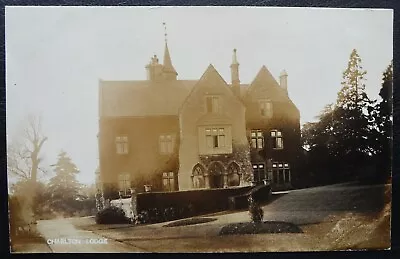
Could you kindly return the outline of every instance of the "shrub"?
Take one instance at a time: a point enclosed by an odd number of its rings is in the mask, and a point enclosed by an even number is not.
[[[141,213],[139,213],[138,218],[137,220],[139,224],[144,224],[149,223],[150,219],[148,211],[141,211]]]
[[[253,200],[253,199],[250,195],[249,200],[249,212],[252,222],[257,223],[262,222],[263,218],[263,211],[259,204]]]
[[[96,215],[95,220],[97,224],[120,224],[129,223],[130,219],[126,216],[124,210],[121,208],[113,206],[111,206],[99,211]]]

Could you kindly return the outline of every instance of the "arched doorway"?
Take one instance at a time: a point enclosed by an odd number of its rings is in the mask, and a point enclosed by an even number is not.
[[[193,167],[192,174],[192,180],[193,188],[203,188],[205,187],[205,183],[204,178],[205,169],[202,165],[198,164],[197,164]]]
[[[234,162],[232,162],[228,167],[228,186],[239,186],[240,182],[240,168],[238,164]]]
[[[210,188],[223,188],[224,184],[224,178],[223,176],[224,172],[224,168],[221,163],[217,162],[215,162],[210,165],[208,170],[209,174],[209,180]]]

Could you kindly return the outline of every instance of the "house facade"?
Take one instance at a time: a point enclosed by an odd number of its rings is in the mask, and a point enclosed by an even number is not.
[[[287,73],[283,71],[278,83],[264,65],[250,84],[241,84],[239,74],[239,63],[234,49],[231,67],[231,83],[226,82],[212,65],[209,65],[199,80],[180,80],[172,62],[167,43],[165,43],[163,62],[161,65],[157,56],[153,56],[146,66],[147,79],[136,81],[99,81],[99,128],[98,141],[100,166],[100,181],[105,198],[116,198],[120,190],[124,194],[129,194],[131,187],[143,192],[145,185],[151,186],[152,191],[173,191],[206,188],[228,188],[270,181],[275,189],[290,188],[300,150],[300,113],[288,96],[287,85]]]

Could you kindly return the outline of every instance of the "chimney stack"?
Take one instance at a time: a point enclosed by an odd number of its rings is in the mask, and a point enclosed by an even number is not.
[[[288,94],[287,85],[287,79],[288,75],[286,71],[284,70],[283,70],[280,75],[280,86],[285,90],[286,94]]]
[[[240,89],[239,70],[239,64],[237,60],[236,51],[238,50],[234,49],[233,52],[232,63],[230,67],[231,69],[231,77],[232,89],[235,95],[239,97],[240,97]]]

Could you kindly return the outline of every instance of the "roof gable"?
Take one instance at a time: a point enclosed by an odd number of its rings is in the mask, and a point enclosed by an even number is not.
[[[250,85],[250,86],[248,90],[249,91],[253,90],[251,89],[258,86],[266,87],[275,86],[280,87],[278,83],[270,72],[266,67],[267,66],[263,65],[257,74],[255,78]]]
[[[263,65],[252,82],[247,88],[247,90],[243,97],[246,99],[250,98],[253,99],[255,98],[260,99],[269,99],[273,101],[286,102],[290,104],[294,109],[298,110],[296,106],[289,97],[286,92],[278,83],[267,68]]]
[[[212,87],[215,89],[214,87],[221,89],[220,90],[234,98],[241,103],[242,103],[240,99],[235,95],[231,89],[231,88],[218,72],[212,64],[210,64],[205,71],[201,77],[196,83],[188,95],[185,99],[180,108],[180,112],[183,109],[190,99],[191,96],[195,94],[196,90],[200,88],[205,86],[210,88]]]
[[[278,83],[267,68],[263,65],[257,74],[255,78],[247,89],[246,94],[247,98],[249,96],[253,97],[262,98],[266,98],[275,100],[288,101],[290,100],[288,96],[282,87]]]

